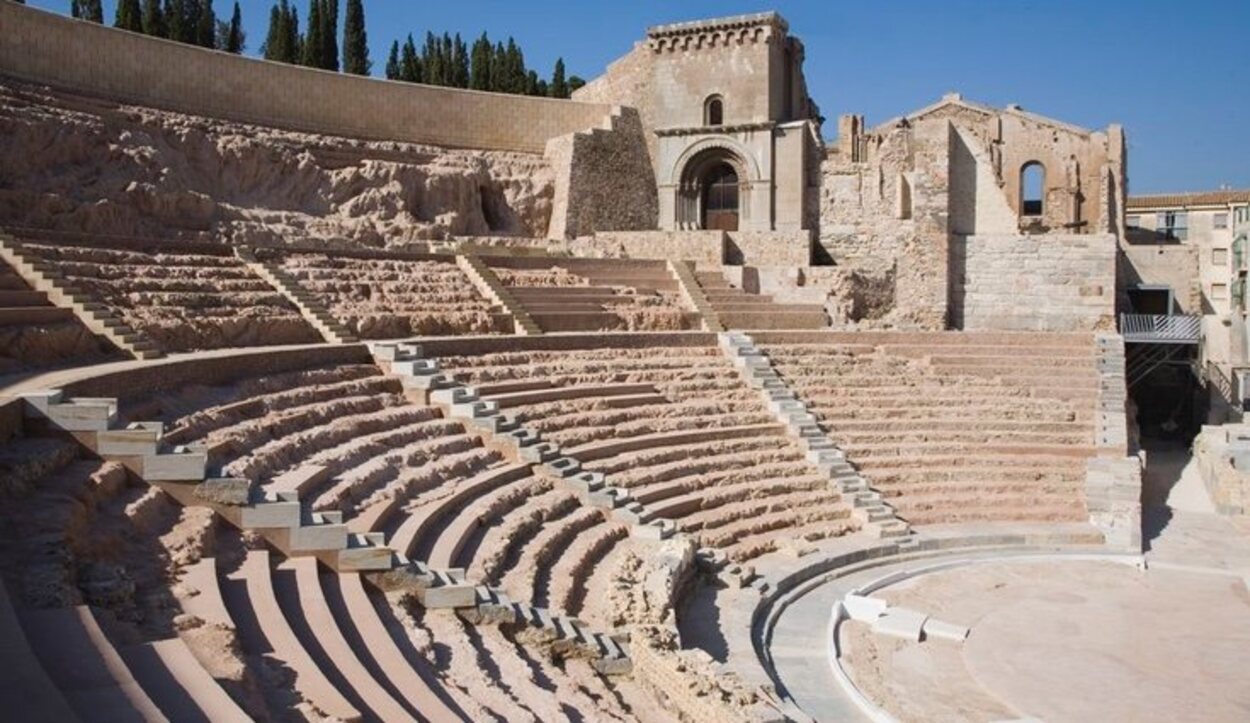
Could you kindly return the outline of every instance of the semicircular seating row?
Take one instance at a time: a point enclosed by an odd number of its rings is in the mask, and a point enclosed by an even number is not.
[[[163,420],[169,444],[203,443],[223,475],[248,478],[262,486],[298,468],[315,465],[324,471],[310,478],[300,491],[313,510],[343,512],[354,531],[386,531],[392,548],[438,568],[466,568],[473,580],[502,587],[514,598],[581,614],[593,572],[611,568],[601,561],[630,546],[627,527],[602,509],[582,505],[577,497],[459,421],[446,418],[440,409],[414,402],[397,378],[382,375],[374,365],[342,365],[240,381],[225,388],[193,388],[127,404],[127,418]],[[837,535],[855,527],[848,508],[770,413],[715,346],[530,352],[441,358],[445,368],[583,463],[586,469],[608,473],[616,483],[704,546],[722,549],[733,559],[743,562],[789,541]]]
[[[755,337],[784,380],[806,401],[829,435],[902,517],[913,524],[1013,521],[1086,521],[1085,492],[1086,462],[1096,454],[1094,421],[1100,384],[1095,343],[1092,334],[924,334],[870,333],[826,334],[819,338],[760,334]]]
[[[315,465],[302,496],[314,510],[342,512],[357,530],[383,531],[396,548],[433,565],[465,568],[473,580],[501,588],[511,597],[612,628],[617,622],[611,591],[616,566],[654,543],[630,536],[630,527],[491,443],[490,436],[448,417],[373,364],[337,364],[185,388],[122,401],[125,419],[163,421],[170,444],[205,442],[212,466],[265,487],[282,475]],[[991,337],[823,335],[819,343],[760,340],[781,374],[807,401],[867,477],[913,522],[1075,518],[1083,515],[1077,465],[1090,454],[1092,398],[1097,388],[1090,338],[1075,336],[1028,343]],[[709,337],[688,336],[670,345],[435,355],[445,370],[594,470],[604,473],[700,544],[745,562],[793,542],[845,534],[856,527],[850,512]],[[522,630],[481,626],[386,599],[362,587],[358,574],[321,574],[310,560],[277,561],[238,542],[222,544],[219,557],[183,571],[187,612],[235,631],[247,658],[259,666],[266,660],[294,671],[300,699],[331,715],[385,719],[415,715],[440,705],[472,718],[512,709],[538,716],[559,714],[552,701],[568,695],[577,709],[610,715],[594,702],[604,698],[644,707],[629,683],[602,678],[580,659],[553,661],[526,648]],[[144,653],[124,652],[118,668],[113,639],[94,622],[99,613],[82,607],[46,617],[16,602],[17,617],[0,615],[24,640],[55,690],[81,716],[90,689],[48,644],[49,629],[72,628],[88,658],[100,661],[96,679],[123,709],[171,711],[223,703],[192,633],[183,635],[190,657],[174,642]],[[101,465],[41,449],[34,438],[18,454],[40,494],[64,495],[56,478],[68,469],[79,487],[108,491],[111,486],[85,482]],[[180,680],[180,696],[154,681]]]
[[[0,515],[4,580],[0,584],[0,639],[5,642],[0,700],[13,720],[234,720],[332,717],[341,720],[420,720],[539,719],[568,715],[614,720],[635,719],[634,709],[652,706],[629,681],[602,677],[584,657],[571,654],[555,658],[527,642],[526,626],[473,625],[449,613],[427,612],[405,599],[390,599],[366,584],[362,574],[321,571],[315,557],[280,559],[222,528],[213,535],[213,557],[173,557],[177,549],[164,547],[171,524],[194,509],[176,507],[154,488],[132,484],[121,464],[86,458],[76,444],[59,438],[30,437],[0,445],[0,470],[22,490]],[[120,595],[82,580],[74,570],[106,563],[129,565],[140,585]],[[135,600],[154,601],[135,615]],[[119,549],[138,545],[141,549],[120,555]]]

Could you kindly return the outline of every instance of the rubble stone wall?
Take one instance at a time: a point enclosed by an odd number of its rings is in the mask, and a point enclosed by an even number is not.
[[[632,108],[617,108],[607,126],[561,136],[548,142],[545,155],[555,171],[555,191],[548,237],[556,239],[570,238],[598,231],[642,230],[655,228],[658,220],[658,201],[654,173],[646,149],[645,132],[638,111]]]

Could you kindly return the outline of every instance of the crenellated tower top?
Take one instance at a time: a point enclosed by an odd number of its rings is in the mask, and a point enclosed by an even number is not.
[[[770,44],[778,37],[784,37],[788,31],[788,23],[776,11],[654,26],[647,30],[647,46],[656,53],[673,52],[756,43]]]

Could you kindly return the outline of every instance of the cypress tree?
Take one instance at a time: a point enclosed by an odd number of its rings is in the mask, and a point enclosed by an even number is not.
[[[165,9],[165,20],[167,31],[167,37],[171,40],[186,42],[185,17],[185,0],[166,0]]]
[[[211,0],[198,0],[197,7],[197,14],[195,28],[195,45],[211,49],[216,47],[216,19]]]
[[[513,38],[509,37],[506,53],[507,78],[508,78],[507,92],[518,94],[526,93],[526,71],[523,56],[519,47],[515,42]]]
[[[119,0],[116,9],[114,26],[119,28],[136,32],[143,32],[142,17],[142,11],[140,5],[139,0]]]
[[[433,85],[444,85],[443,78],[443,69],[441,61],[442,57],[439,39],[428,31],[421,55],[422,82]]]
[[[586,81],[577,75],[574,75],[569,78],[568,84],[570,98],[574,92],[580,88],[586,85]]]
[[[232,54],[241,54],[245,45],[245,34],[242,28],[241,10],[237,0],[234,3],[232,16],[227,29],[224,43],[220,48]]]
[[[322,30],[321,34],[322,48],[322,59],[321,68],[337,72],[340,68],[339,49],[337,37],[339,12],[338,0],[323,0],[322,9]]]
[[[322,20],[322,0],[309,0],[308,22],[308,29],[303,37],[302,56],[300,63],[308,67],[321,67],[323,60],[323,40],[322,35],[324,27]]]
[[[526,73],[525,88],[525,95],[534,96],[538,95],[538,87],[539,79],[537,73],[531,70]]]
[[[264,59],[274,61],[279,60],[280,48],[284,35],[282,31],[282,25],[284,18],[276,2],[271,8],[266,36],[261,47],[261,54]]]
[[[447,86],[455,86],[455,73],[453,40],[448,33],[444,33],[439,43],[439,50],[440,64],[442,72],[442,85]]]
[[[285,33],[284,29],[285,15],[276,2],[271,8],[268,28],[266,38],[261,47],[261,54],[267,60],[278,61],[283,60],[283,54],[282,47],[285,41]]]
[[[343,70],[348,73],[360,75],[369,75],[371,70],[362,2],[361,0],[347,0],[344,23]],[[393,59],[398,66],[397,46],[392,47],[392,57],[388,59],[388,78],[390,66],[389,61]]]
[[[285,36],[285,55],[284,62],[292,64],[299,64],[302,57],[302,48],[303,40],[299,28],[299,18],[297,8],[292,4],[287,7],[286,18],[283,25]],[[282,4],[287,5],[286,0]]]
[[[457,32],[453,42],[451,68],[452,66],[452,85],[459,88],[468,88],[470,79],[470,63],[467,45]]]
[[[71,0],[71,16],[97,23],[103,24],[103,10],[101,0]]]
[[[569,94],[568,84],[566,80],[564,62],[562,57],[557,59],[553,72],[552,78],[549,90],[550,96],[554,98],[568,98]]]
[[[470,85],[473,89],[485,91],[491,90],[491,62],[493,53],[491,44],[485,32],[474,42],[471,60],[471,76]]]
[[[422,82],[423,78],[423,69],[411,34],[409,34],[405,43],[402,49],[401,72],[401,79],[405,81],[417,83]]]
[[[490,69],[491,90],[497,92],[508,92],[508,79],[507,54],[504,46],[501,42],[497,42],[493,50],[492,55]]]
[[[399,80],[402,76],[402,72],[399,59],[399,44],[397,40],[392,43],[385,69],[386,78],[390,80]]]
[[[161,0],[144,0],[142,18],[142,31],[149,36],[165,38],[168,34]]]

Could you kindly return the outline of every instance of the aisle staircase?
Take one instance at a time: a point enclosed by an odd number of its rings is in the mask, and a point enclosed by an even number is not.
[[[337,319],[309,292],[301,286],[299,282],[277,264],[260,260],[249,247],[239,246],[234,248],[236,255],[251,271],[271,285],[274,289],[288,299],[328,343],[343,344],[355,343],[359,340],[350,330]]]
[[[75,315],[92,332],[104,337],[119,348],[139,359],[151,359],[163,357],[163,353],[151,339],[128,325],[105,305],[70,284],[52,263],[31,257],[23,250],[20,243],[10,236],[0,234],[0,258],[33,290],[20,297],[6,296],[5,300],[26,309],[15,313],[23,316],[38,315],[51,322],[65,319],[65,312],[50,312],[43,304],[35,305],[35,301],[48,302]],[[43,294],[40,299],[30,294]],[[15,312],[6,309],[12,317]]]

